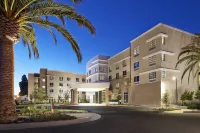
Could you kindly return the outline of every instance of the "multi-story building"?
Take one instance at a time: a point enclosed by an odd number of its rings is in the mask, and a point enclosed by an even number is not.
[[[35,88],[36,89],[43,89],[47,94],[50,100],[57,101],[59,100],[57,99],[64,99],[65,94],[67,93],[69,96],[69,101],[71,101],[71,85],[74,84],[78,84],[85,83],[85,78],[87,77],[83,74],[76,74],[69,72],[65,72],[55,71],[44,69],[40,69],[40,73],[33,74],[29,74],[28,77],[28,95],[32,94]]]
[[[131,67],[130,60],[131,62],[130,52],[130,48],[128,48],[108,59],[109,71],[110,90],[112,93],[110,99],[116,99],[119,94],[122,98],[122,103],[124,104],[128,104],[128,93],[131,86],[130,87],[131,79],[131,70],[130,65]]]
[[[86,68],[87,78],[86,76],[87,83],[95,83],[104,82],[108,82],[108,62],[109,56],[98,55],[94,57],[87,62]]]
[[[191,40],[195,35],[173,27],[163,24],[159,24],[152,28],[131,41],[131,46],[119,53],[111,57],[100,55],[98,55],[89,60],[86,66],[86,76],[68,73],[53,71],[49,71],[46,69],[41,69],[39,74],[29,74],[29,93],[33,93],[33,88],[43,88],[53,99],[57,99],[58,96],[64,96],[60,94],[68,90],[72,90],[72,102],[76,104],[85,102],[90,103],[104,103],[108,104],[108,100],[116,99],[120,94],[122,98],[121,102],[124,104],[139,105],[161,105],[163,95],[167,92],[169,96],[169,101],[171,105],[180,101],[180,96],[185,90],[196,91],[199,87],[199,77],[196,78],[190,77],[190,82],[188,85],[188,79],[184,78],[181,83],[181,76],[184,70],[185,64],[181,64],[176,68],[175,68],[181,48],[185,46],[191,42]],[[188,72],[184,77],[189,77]],[[70,77],[70,81],[67,79]],[[87,83],[84,83],[86,79]]]
[[[172,103],[180,102],[180,97],[183,92],[187,89],[190,91],[194,91],[198,89],[197,79],[193,79],[191,75],[190,84],[188,84],[187,78],[183,79],[181,84],[181,76],[183,72],[185,64],[182,64],[175,68],[181,48],[185,46],[191,42],[191,38],[195,37],[195,35],[164,24],[159,24],[154,27],[133,40],[131,42],[131,68],[132,88],[129,93],[129,104],[139,105],[144,104],[149,105],[161,105],[162,99],[163,94],[167,92],[169,95],[169,102]],[[188,77],[188,73],[184,76]]]

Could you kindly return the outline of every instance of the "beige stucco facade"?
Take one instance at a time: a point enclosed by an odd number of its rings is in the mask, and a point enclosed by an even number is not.
[[[188,72],[185,76],[181,84],[181,76],[184,69],[184,63],[175,68],[178,59],[178,55],[182,47],[183,47],[190,43],[191,39],[194,35],[178,29],[168,26],[164,24],[159,24],[137,38],[131,41],[131,66],[132,88],[130,92],[129,103],[130,104],[138,105],[143,104],[160,105],[163,94],[167,91],[169,95],[170,103],[172,104],[176,102],[176,80],[172,80],[177,78],[178,102],[180,102],[180,97],[183,92],[187,89],[191,91],[196,91],[198,88],[197,78],[196,80],[191,77],[189,85],[186,77],[188,77]],[[156,72],[156,79],[150,81],[149,77],[149,73],[153,73],[151,72]],[[134,70],[134,62],[139,61],[139,68],[136,70]],[[135,56],[133,50],[139,46],[139,54]],[[134,82],[134,76],[139,76],[139,83]],[[150,50],[150,46],[153,47],[149,43],[154,40],[155,47]],[[154,56],[154,62],[152,66],[152,56]],[[166,76],[162,77],[162,74]]]
[[[68,93],[70,97],[69,99],[71,102],[71,91],[72,87],[70,87],[74,84],[80,84],[85,83],[86,79],[86,76],[83,74],[77,74],[69,72],[54,71],[45,69],[40,69],[40,73],[36,74],[29,74],[28,79],[28,95],[30,100],[30,94],[32,94],[35,88],[41,89],[45,90],[49,98],[57,102],[59,96],[61,99],[65,99],[64,98],[65,93]],[[35,79],[39,79],[38,82],[36,82],[37,80]],[[37,86],[39,87],[36,87]]]
[[[122,99],[121,102],[124,104],[128,104],[128,99],[123,96],[125,95],[123,94],[128,93],[130,86],[130,81],[131,75],[130,66],[131,66],[130,62],[131,58],[130,55],[130,48],[128,48],[126,49],[112,57],[108,59],[109,70],[109,74],[110,86],[111,84],[110,88],[111,94],[110,99],[117,99],[115,98],[119,95],[121,95]],[[119,75],[118,77],[116,76]]]

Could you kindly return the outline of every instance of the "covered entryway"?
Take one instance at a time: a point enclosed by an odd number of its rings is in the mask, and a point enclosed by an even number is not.
[[[72,85],[72,104],[89,105],[97,105],[102,104],[107,105],[109,100],[108,93],[109,83],[86,83],[84,84],[76,84]]]

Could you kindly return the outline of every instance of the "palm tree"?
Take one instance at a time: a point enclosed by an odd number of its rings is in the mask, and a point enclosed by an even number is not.
[[[182,48],[181,51],[178,56],[178,61],[176,65],[176,69],[178,65],[182,63],[185,63],[185,68],[183,72],[181,78],[181,82],[187,72],[189,73],[188,80],[188,84],[189,82],[189,80],[192,72],[192,75],[194,78],[197,77],[200,71],[200,35],[197,34],[197,37],[192,38],[192,40],[190,44]]]
[[[29,53],[29,58],[33,54],[35,58],[39,58],[39,53],[37,48],[35,28],[35,25],[39,25],[45,29],[51,34],[57,44],[57,39],[52,29],[52,28],[58,31],[65,39],[69,41],[72,48],[76,54],[77,58],[78,58],[78,62],[81,62],[82,58],[81,52],[78,45],[76,41],[73,37],[64,27],[65,21],[70,20],[77,22],[79,26],[88,28],[92,35],[96,34],[95,33],[95,29],[91,23],[85,17],[78,13],[75,9],[70,6],[66,4],[60,3],[55,0],[0,0],[0,106],[0,122],[6,122],[10,120],[14,120],[15,118],[14,93],[13,85],[14,83],[14,46],[21,38],[24,45],[27,46]],[[63,24],[58,24],[50,21],[49,17],[55,17],[59,19]],[[83,0],[70,0],[76,4],[78,4]]]

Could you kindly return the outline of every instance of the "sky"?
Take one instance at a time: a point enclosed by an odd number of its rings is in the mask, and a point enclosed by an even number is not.
[[[77,25],[76,22],[71,21],[67,22],[66,29],[72,34],[79,44],[83,57],[83,61],[79,63],[69,43],[57,32],[55,33],[58,39],[58,43],[56,46],[50,34],[44,29],[40,27],[36,27],[37,42],[40,54],[40,59],[29,59],[27,47],[24,47],[21,42],[15,45],[15,90],[15,94],[19,94],[19,83],[23,74],[34,73],[38,73],[40,68],[46,68],[50,70],[68,71],[81,74],[84,74],[86,70],[86,62],[97,54],[112,56],[130,46],[130,41],[132,40],[141,34],[159,23],[163,23],[189,32],[194,33],[200,32],[200,0],[129,0],[84,0],[80,5],[76,6],[70,3],[69,0],[59,0],[62,1],[67,1],[72,6],[81,14],[82,14],[93,23],[96,29],[96,35],[92,36],[88,30]],[[54,22],[58,22],[57,20],[53,20]]]

